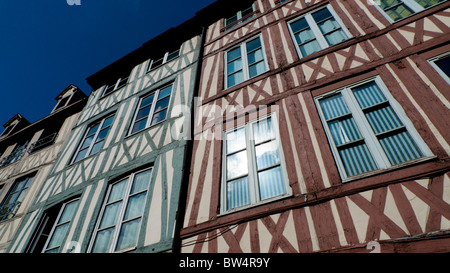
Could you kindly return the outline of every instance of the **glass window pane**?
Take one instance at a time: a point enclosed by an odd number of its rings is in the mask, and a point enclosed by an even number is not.
[[[358,145],[341,149],[339,152],[341,158],[345,169],[348,176],[351,176],[363,173],[377,169],[377,167],[365,143],[360,145]]]
[[[162,111],[154,114],[151,124],[152,125],[153,125],[164,120],[165,120],[167,112],[167,109],[166,109]]]
[[[127,207],[126,209],[124,221],[130,219],[140,216],[141,216],[145,205],[146,193],[147,192],[144,192],[137,195],[133,196],[129,198]]]
[[[434,62],[449,78],[450,76],[450,56],[446,56],[446,57],[439,59]]]
[[[296,40],[299,45],[315,39],[315,38],[314,34],[310,28],[308,28],[296,34],[295,35]]]
[[[248,53],[249,53],[257,49],[262,47],[261,44],[260,38],[257,38],[251,41],[246,43],[247,54]]]
[[[357,126],[353,118],[352,117],[341,120],[335,120],[328,123],[328,125],[334,141],[337,146],[354,141],[361,139],[361,136]]]
[[[294,34],[306,28],[309,28],[309,26],[305,18],[303,18],[301,19],[296,21],[290,24],[291,28]]]
[[[350,113],[350,112],[347,107],[341,94],[337,94],[320,100],[320,105],[326,120],[329,120]]]
[[[353,93],[355,96],[361,108],[363,109],[386,101],[386,99],[382,92],[375,82],[370,82],[352,89]]]
[[[228,87],[231,87],[244,81],[243,72],[241,71],[239,72],[228,76]]]
[[[136,243],[138,233],[140,224],[140,218],[123,224],[121,229],[120,232],[117,245],[116,250],[119,250],[134,246]]]
[[[136,174],[131,193],[132,194],[148,189],[149,181],[150,183],[151,174],[152,170],[149,170],[144,172]]]
[[[122,199],[124,195],[124,193],[128,179],[126,179],[122,181],[114,184],[112,186],[109,197],[107,202],[109,203]]]
[[[86,154],[88,150],[87,147],[86,149],[79,151],[79,152],[74,162],[76,162],[85,158]]]
[[[148,116],[150,112],[152,104],[151,106],[151,104],[139,110],[136,117],[136,120],[141,120],[143,118]]]
[[[249,73],[250,78],[254,77],[263,73],[266,71],[265,64],[264,62],[260,62],[258,63],[253,65],[249,67]]]
[[[271,118],[267,118],[257,122],[253,124],[253,126],[254,140],[256,144],[261,143],[261,142],[275,138],[275,133],[273,129],[272,119]]]
[[[238,207],[246,205],[250,203],[249,186],[248,181],[248,177],[244,177],[239,179],[238,179],[227,183],[227,209],[229,210]]]
[[[241,128],[241,129],[231,132],[227,133],[226,138],[226,143],[227,147],[226,150],[227,154],[229,154],[239,150],[245,149],[246,147],[245,132],[245,128]]]
[[[100,151],[103,145],[104,141],[103,140],[99,142],[94,145],[92,149],[90,155],[91,153],[91,155],[96,153]]]
[[[84,140],[82,147],[81,145],[81,149],[83,149],[90,146],[90,144],[91,144],[94,137],[94,135],[92,135],[88,137]]]
[[[227,156],[227,180],[233,179],[233,178],[247,174],[248,174],[247,158],[247,154],[246,150]]]
[[[103,214],[101,223],[99,229],[115,225],[116,224],[118,215],[122,205],[122,201],[120,201],[106,206]]]
[[[259,145],[256,146],[255,149],[257,165],[257,170],[263,169],[269,167],[279,164],[280,164],[280,160],[278,150],[278,145],[276,141],[273,141]]]
[[[237,15],[234,15],[234,16],[227,18],[226,21],[225,26],[229,25],[236,21],[237,21]]]
[[[96,140],[97,141],[103,140],[105,137],[106,139],[106,137],[108,133],[110,128],[107,128],[103,129],[100,131],[98,136]]]
[[[61,223],[67,222],[72,220],[75,214],[76,210],[78,206],[79,200],[77,200],[67,204],[64,206],[64,210],[59,219],[58,224]]]
[[[413,14],[414,12],[409,8],[405,5],[403,4],[388,10],[386,10],[386,14],[394,21],[396,21],[407,17]]]
[[[227,52],[227,62],[230,62],[241,57],[241,50],[239,46],[238,48],[236,48]]]
[[[319,43],[315,40],[313,40],[313,41],[300,46],[300,50],[303,57],[307,56],[316,52],[320,50],[321,49]]]
[[[327,42],[330,46],[333,45],[337,44],[347,39],[347,37],[343,30],[338,30],[326,35],[325,34],[325,38]]]
[[[98,232],[95,241],[92,251],[94,253],[107,253],[112,240],[112,237],[115,229],[114,227],[109,229],[108,229]]]
[[[139,107],[140,108],[144,107],[148,105],[152,104],[152,103],[154,99],[154,93],[152,93],[152,94],[142,99],[141,103]]]
[[[260,172],[258,174],[260,193],[260,197],[262,201],[268,198],[280,195],[285,193],[284,185],[282,176],[281,171],[281,167],[278,166],[274,168]]]
[[[424,8],[428,8],[441,2],[446,1],[444,0],[414,0],[418,3]]]
[[[340,28],[340,26],[334,18],[332,18],[330,19],[325,21],[318,24],[318,26],[322,33],[325,34],[330,32],[334,30],[336,30]]]
[[[400,120],[390,105],[377,110],[366,113],[365,115],[372,129],[374,130],[375,134],[386,132],[403,126],[402,122]]]
[[[172,90],[172,86],[172,85],[165,88],[160,90],[160,92],[158,96],[158,99],[160,99],[170,95]]]
[[[107,118],[103,124],[102,127],[102,129],[107,127],[111,125],[114,118],[114,116],[110,116],[112,117]]]
[[[97,132],[97,128],[98,129],[100,124],[97,124],[95,125],[89,129],[88,134],[87,132],[87,136],[93,135]]]
[[[156,104],[155,108],[155,112],[159,111],[167,107],[168,107],[169,102],[170,100],[170,96],[168,96],[163,99],[158,101]]]
[[[263,52],[262,49],[258,49],[260,50],[257,50],[248,54],[248,61],[249,65],[259,62],[264,60]]]
[[[329,8],[325,8],[323,9],[322,9],[313,13],[312,14],[313,19],[318,23],[328,18],[332,17],[332,15],[328,9]]]
[[[405,131],[400,133],[383,138],[380,139],[380,143],[388,158],[391,164],[394,165],[421,157],[423,155],[419,148],[411,137],[408,132]]]
[[[133,133],[137,132],[146,128],[147,119],[144,119],[135,123],[131,132],[132,133]]]
[[[55,228],[50,241],[48,245],[47,244],[47,248],[52,248],[57,246],[61,246],[66,235],[66,233],[70,224],[68,223],[66,223]]]
[[[227,73],[230,74],[234,73],[240,70],[242,70],[242,61],[240,58],[228,63],[227,69]]]

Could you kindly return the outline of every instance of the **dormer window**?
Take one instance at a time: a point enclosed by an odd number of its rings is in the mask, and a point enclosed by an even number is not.
[[[147,72],[149,72],[156,69],[165,64],[179,57],[180,53],[180,49],[178,49],[172,52],[166,52],[163,57],[157,60],[150,60],[149,65],[147,69]]]
[[[7,136],[12,130],[13,129],[15,125],[10,125],[9,127],[8,125],[0,136],[1,137]]]
[[[119,78],[114,84],[110,85],[107,86],[102,95],[102,97],[104,97],[125,86],[128,82],[128,77],[123,77],[125,78]]]

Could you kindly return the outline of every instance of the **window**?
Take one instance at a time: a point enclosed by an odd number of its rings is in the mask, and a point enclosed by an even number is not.
[[[450,51],[446,53],[438,56],[428,60],[430,63],[443,78],[450,84]]]
[[[62,251],[63,244],[68,232],[76,212],[79,203],[79,199],[75,199],[63,204],[60,210],[56,220],[53,225],[49,235],[42,250],[43,253],[58,253]]]
[[[165,120],[168,110],[173,84],[152,92],[152,93],[140,99],[132,124],[130,131],[130,134],[132,134],[159,123]]]
[[[261,41],[261,37],[258,37],[246,42],[226,52],[226,67],[225,71],[227,80],[226,82],[227,88],[231,87],[240,83],[263,73],[267,71],[267,66],[265,60],[265,56],[263,47]]]
[[[368,81],[320,96],[316,101],[326,133],[343,179],[379,169],[383,169],[426,156],[432,156],[431,152],[422,140],[401,108],[388,92],[378,77]]]
[[[7,136],[12,130],[15,126],[16,125],[9,125],[11,126],[7,126],[2,133],[1,135],[0,133],[0,137]]]
[[[123,87],[128,83],[128,77],[124,78],[119,78],[116,83],[112,85],[108,85],[105,89],[102,95],[102,97],[104,97]]]
[[[11,218],[15,215],[19,208],[34,177],[35,176],[29,176],[24,178],[20,179],[14,183],[6,196],[1,204],[0,209],[0,222],[7,220]]]
[[[247,123],[243,126],[224,133],[225,145],[224,145],[222,197],[222,202],[221,211],[224,212],[245,206],[259,203],[272,198],[286,195],[289,188],[287,184],[284,168],[277,124],[273,115],[266,118]]]
[[[304,57],[328,47],[339,43],[348,39],[351,35],[337,16],[330,5],[307,14],[288,23],[290,31],[296,46],[297,51],[300,57]]]
[[[165,64],[179,57],[180,51],[180,49],[178,49],[173,52],[166,52],[163,57],[157,60],[150,60],[147,72],[149,72],[158,68],[164,64]]]
[[[254,10],[254,5],[251,6],[245,9],[238,11],[237,13],[230,17],[225,19],[225,31],[229,30],[241,24],[246,21],[247,21],[255,16]]]
[[[390,20],[394,22],[405,18],[413,14],[421,11],[425,9],[448,0],[377,0],[379,1],[374,1],[381,10],[387,15]]]
[[[152,168],[144,171],[132,174],[128,177],[120,181],[110,185],[107,195],[101,210],[99,219],[96,225],[93,238],[90,247],[90,252],[101,253],[121,251],[128,250],[136,246],[142,220],[142,217],[147,198],[147,194],[152,172]]]
[[[23,156],[27,150],[28,145],[29,141],[24,141],[26,142],[22,142],[22,144],[16,144],[15,148],[14,149],[9,156],[8,156],[4,158],[0,161],[0,167],[4,167],[14,163],[20,160]]]
[[[88,129],[75,155],[72,163],[78,162],[83,159],[100,151],[104,143],[106,137],[112,125],[113,120],[115,115],[111,115],[92,125]]]

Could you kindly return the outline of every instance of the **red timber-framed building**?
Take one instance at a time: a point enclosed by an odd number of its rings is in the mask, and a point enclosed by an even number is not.
[[[190,176],[186,191],[186,204],[180,244],[181,253],[272,252],[381,252],[450,252],[450,99],[449,74],[450,2],[410,0],[397,1],[339,0],[258,0],[233,2],[219,1],[201,12],[220,12],[224,6],[234,9],[206,28],[201,79],[199,85]]]

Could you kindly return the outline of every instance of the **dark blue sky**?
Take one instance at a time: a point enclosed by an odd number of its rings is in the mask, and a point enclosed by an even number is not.
[[[81,6],[69,6],[66,0],[0,0],[0,126],[19,112],[32,123],[48,115],[56,103],[54,99],[70,84],[76,85],[88,95],[92,91],[85,79],[89,76],[141,46],[145,42],[172,27],[176,26],[193,17],[196,13],[216,0],[173,0],[167,1],[145,0],[81,0]]]

